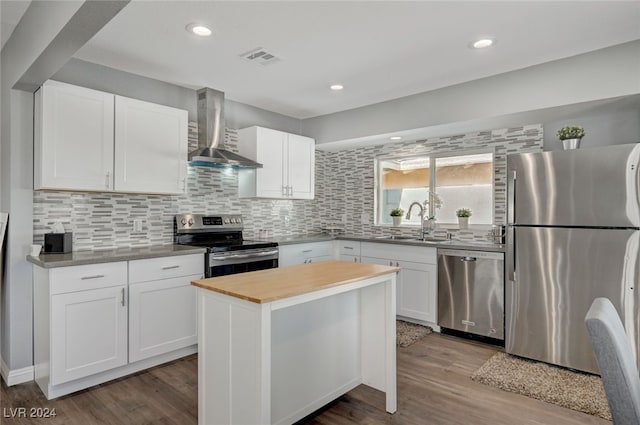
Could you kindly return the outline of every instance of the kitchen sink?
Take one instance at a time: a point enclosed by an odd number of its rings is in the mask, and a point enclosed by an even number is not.
[[[399,240],[420,242],[430,244],[448,243],[452,240],[441,238],[431,238],[427,237],[422,239],[416,237],[402,236],[379,236],[375,239],[392,240]]]

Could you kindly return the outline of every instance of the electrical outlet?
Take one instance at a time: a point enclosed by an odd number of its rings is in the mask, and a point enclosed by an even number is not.
[[[133,224],[133,232],[142,232],[143,224],[141,219],[134,219]]]
[[[365,224],[363,225],[369,224],[370,218],[370,214],[368,213],[362,213],[360,218],[361,224]]]
[[[347,223],[347,214],[342,214],[341,217],[341,222],[345,224]]]
[[[286,227],[287,225],[287,228],[290,224],[290,218],[289,216],[285,216],[284,219],[284,223]]]

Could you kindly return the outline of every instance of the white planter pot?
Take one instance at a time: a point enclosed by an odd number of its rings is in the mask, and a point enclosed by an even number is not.
[[[399,226],[401,225],[402,217],[400,216],[392,216],[393,224],[395,226]]]
[[[468,229],[469,218],[467,217],[458,217],[459,227],[461,229]]]
[[[575,138],[571,139],[566,139],[562,140],[563,148],[565,150],[569,150],[578,149],[580,144],[581,139],[579,138]]]

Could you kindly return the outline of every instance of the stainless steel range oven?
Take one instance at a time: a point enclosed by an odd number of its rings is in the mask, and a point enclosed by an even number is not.
[[[207,249],[205,256],[205,278],[266,269],[278,267],[278,244],[273,242],[246,240],[242,236],[243,224],[242,215],[218,215],[183,214],[175,216],[174,223],[175,244],[203,247]]]

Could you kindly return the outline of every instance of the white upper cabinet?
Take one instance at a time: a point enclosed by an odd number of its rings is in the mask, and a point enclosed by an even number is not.
[[[239,150],[240,154],[263,164],[263,168],[253,169],[241,169],[239,173],[239,197],[251,197],[285,199],[314,199],[315,171],[315,141],[311,138],[255,126],[239,130]]]
[[[184,192],[186,173],[188,117],[187,111],[124,97],[115,96],[115,148],[114,183],[115,191],[122,192],[156,193],[177,194]]]
[[[58,189],[100,191],[108,191],[113,190],[114,95],[111,94],[48,80],[35,94],[34,161],[34,189]]]
[[[34,162],[34,189],[48,189],[173,194],[183,193],[185,189],[188,120],[186,111],[54,81],[47,81],[35,94]]]

